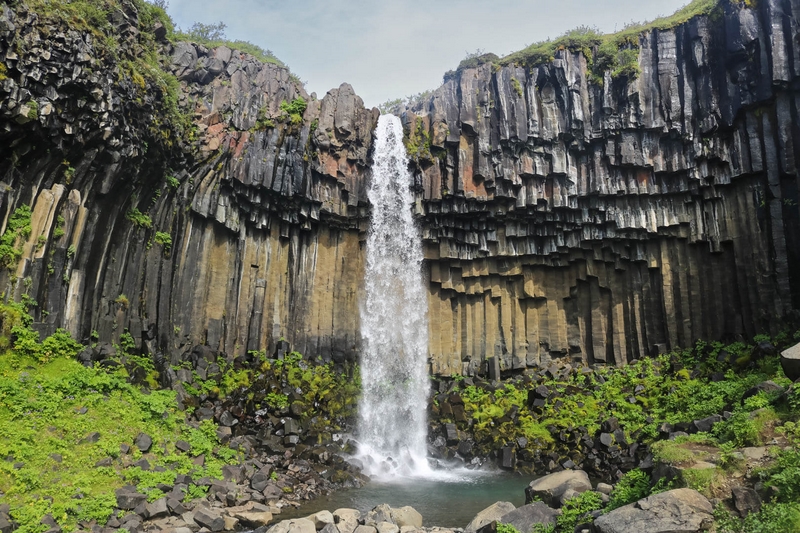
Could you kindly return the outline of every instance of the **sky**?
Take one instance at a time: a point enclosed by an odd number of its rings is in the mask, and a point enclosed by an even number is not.
[[[343,82],[349,82],[368,107],[438,87],[445,72],[455,68],[467,54],[479,50],[503,56],[539,41],[556,37],[580,25],[597,26],[603,33],[619,30],[632,21],[641,22],[677,11],[687,0],[281,0],[169,0],[168,11],[178,27],[186,29],[195,22],[210,23],[225,22],[227,39],[249,41],[271,51],[305,82],[307,91],[320,97]]]

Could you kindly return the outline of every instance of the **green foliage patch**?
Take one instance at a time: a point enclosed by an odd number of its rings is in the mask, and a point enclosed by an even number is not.
[[[26,204],[22,204],[14,211],[9,219],[5,232],[0,237],[0,265],[10,270],[14,268],[22,255],[21,242],[25,240],[30,236],[32,230],[31,223],[31,218],[32,212],[30,206]]]
[[[39,522],[45,514],[51,514],[65,530],[73,530],[77,522],[95,520],[102,524],[109,518],[116,503],[114,489],[131,482],[153,499],[159,495],[156,486],[178,473],[220,478],[222,465],[235,461],[236,451],[219,447],[215,425],[208,420],[197,427],[188,426],[177,408],[175,393],[169,390],[152,390],[145,394],[132,384],[125,365],[109,371],[99,368],[86,368],[75,361],[75,356],[83,347],[61,329],[38,344],[36,335],[26,326],[31,322],[21,318],[21,311],[5,305],[0,311],[5,320],[15,320],[13,346],[4,348],[0,357],[0,458],[0,490],[4,495],[0,501],[10,504],[12,518],[20,524],[20,533],[40,533],[48,528]],[[167,472],[161,473],[126,467],[140,452],[124,457],[120,451],[120,443],[131,443],[140,431],[153,437],[154,445],[147,457],[151,464],[169,467]],[[186,440],[193,445],[189,453],[179,452],[173,444],[180,439]],[[190,458],[206,454],[204,466],[196,466]],[[121,351],[126,358],[132,339],[125,339]],[[102,459],[112,458],[111,466],[94,466]],[[189,496],[196,497],[201,492],[196,489]]]

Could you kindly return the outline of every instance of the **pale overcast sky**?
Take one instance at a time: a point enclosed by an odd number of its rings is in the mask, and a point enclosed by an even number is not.
[[[673,13],[689,0],[409,0],[387,1],[353,0],[169,0],[169,12],[179,27],[186,29],[194,22],[213,23],[220,21],[227,23],[226,37],[250,41],[272,52],[289,66],[306,84],[306,89],[321,98],[327,91],[347,81],[370,107],[390,99],[407,96],[438,87],[445,72],[456,67],[467,53],[480,49],[503,56],[538,41],[555,37],[580,25],[595,25],[605,32],[613,32],[631,21],[642,21]]]

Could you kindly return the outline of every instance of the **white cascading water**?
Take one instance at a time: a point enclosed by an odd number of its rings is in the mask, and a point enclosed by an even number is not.
[[[380,478],[430,476],[431,472],[426,456],[427,416],[426,412],[429,384],[427,373],[428,343],[427,298],[421,267],[423,256],[420,233],[413,220],[411,182],[400,120],[394,115],[381,115],[377,124],[372,178],[368,196],[372,206],[372,217],[366,245],[365,301],[361,311],[362,354],[361,361],[362,396],[359,407],[359,458],[366,474]]]

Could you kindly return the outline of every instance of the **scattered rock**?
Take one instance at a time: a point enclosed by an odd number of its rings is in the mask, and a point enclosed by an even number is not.
[[[147,453],[150,449],[153,443],[152,438],[148,435],[144,433],[141,433],[135,438],[134,443],[139,450],[144,453]]]
[[[117,507],[124,510],[133,510],[141,504],[146,502],[147,496],[134,491],[123,489],[125,488],[116,490],[115,494],[117,502]]]
[[[214,532],[223,531],[225,524],[223,517],[216,512],[206,508],[200,507],[193,512],[193,519],[198,525],[203,526]]]
[[[546,525],[551,524],[555,524],[557,516],[561,515],[561,511],[551,508],[542,502],[535,502],[527,504],[501,516],[497,522],[511,525],[521,532],[528,532],[532,530],[535,524],[541,524]]]
[[[681,488],[650,496],[639,501],[619,508],[597,518],[594,523],[598,533],[693,533],[707,530],[713,524],[713,508],[710,502],[698,492],[692,489]]]
[[[754,512],[756,513],[760,511],[762,502],[758,494],[754,489],[747,487],[734,487],[732,490],[733,501],[736,509],[742,518],[746,517],[749,514]]]
[[[490,523],[498,521],[503,516],[513,511],[516,507],[509,502],[500,501],[480,511],[470,522],[465,529],[463,533],[473,533]]]
[[[411,506],[405,506],[403,507],[391,509],[391,516],[394,524],[401,528],[406,526],[410,526],[416,528],[421,528],[423,523],[423,516]]]
[[[326,510],[322,510],[305,518],[311,521],[315,525],[315,529],[319,530],[323,529],[326,525],[330,524],[334,524],[334,517],[332,513]]]
[[[547,475],[531,482],[525,490],[526,498],[526,503],[531,503],[537,498],[541,499],[545,504],[552,507],[558,505],[562,496],[568,489],[572,489],[577,493],[581,493],[592,489],[592,485],[586,472],[579,470],[565,471]]]
[[[341,533],[354,533],[359,524],[359,521],[361,514],[359,510],[347,508],[341,508],[333,511],[334,520],[340,532]]]
[[[307,519],[302,518],[298,519],[284,520],[268,529],[267,533],[316,533],[316,529],[313,522]]]

